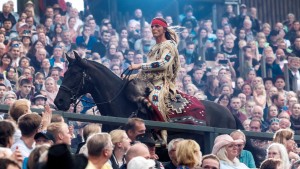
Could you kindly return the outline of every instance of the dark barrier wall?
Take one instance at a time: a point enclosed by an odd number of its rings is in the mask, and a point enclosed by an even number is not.
[[[286,20],[287,13],[291,13],[295,14],[296,18],[296,19],[300,20],[300,1],[298,0],[242,0],[240,1],[248,6],[246,7],[256,7],[258,12],[258,17],[262,22],[263,23],[267,22],[273,26],[276,22],[280,21],[282,22]]]

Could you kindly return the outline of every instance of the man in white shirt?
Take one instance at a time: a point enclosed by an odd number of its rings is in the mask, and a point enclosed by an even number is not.
[[[35,147],[35,142],[34,137],[40,127],[40,126],[42,119],[40,115],[33,113],[29,114],[25,114],[20,117],[18,121],[18,127],[21,131],[22,136],[21,136],[20,140],[16,141],[12,146],[11,149],[13,152],[17,149],[19,150],[24,158],[29,156],[31,152]]]

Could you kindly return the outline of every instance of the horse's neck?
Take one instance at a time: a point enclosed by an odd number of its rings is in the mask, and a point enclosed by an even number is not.
[[[123,91],[118,95],[117,94],[119,93],[115,93],[110,96],[111,97],[106,98],[102,98],[98,91],[96,86],[93,88],[95,88],[93,92],[91,92],[92,98],[93,96],[94,101],[98,108],[101,114],[106,116],[125,117],[129,117],[133,111],[134,111],[138,108],[124,96]]]
[[[92,81],[91,87],[89,91],[88,91],[92,96],[100,112],[104,115],[115,116],[124,117],[128,117],[135,107],[129,100],[125,97],[124,90],[125,85],[123,81],[115,76],[112,72],[102,71],[96,72],[99,70],[97,69],[92,70],[91,68],[89,75]]]
[[[89,75],[92,81],[92,85],[94,89],[94,92],[96,92],[98,97],[99,95],[103,98],[102,99],[106,100],[109,98],[114,97],[111,95],[115,95],[121,87],[123,83],[124,82],[120,79],[115,77],[117,76],[112,72],[106,71],[102,71],[96,68],[92,68],[89,70]]]

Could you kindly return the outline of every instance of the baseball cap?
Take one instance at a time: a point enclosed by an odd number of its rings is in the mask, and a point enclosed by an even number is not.
[[[47,139],[48,140],[53,140],[51,141],[55,142],[55,140],[54,136],[50,133],[46,131],[41,131],[43,132],[40,132],[36,134],[35,133],[34,139],[36,140],[41,137],[43,137]]]

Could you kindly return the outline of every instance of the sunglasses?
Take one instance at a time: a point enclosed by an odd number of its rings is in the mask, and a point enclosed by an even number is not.
[[[20,47],[20,44],[16,43],[17,44],[12,44],[11,47]]]
[[[25,30],[24,29],[23,34],[31,34],[31,31],[29,30]]]

